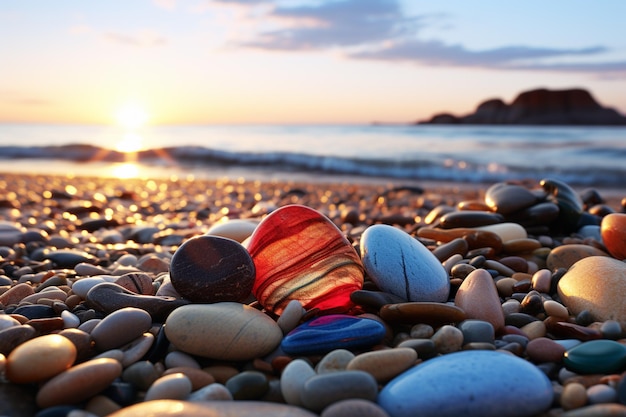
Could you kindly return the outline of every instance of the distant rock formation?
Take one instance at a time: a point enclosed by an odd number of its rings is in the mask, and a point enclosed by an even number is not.
[[[622,115],[612,108],[602,107],[592,96],[589,92],[583,89],[550,90],[546,89],[536,89],[519,94],[511,104],[507,104],[500,99],[492,99],[485,101],[479,105],[474,113],[463,116],[457,116],[447,113],[437,114],[427,121],[417,122],[421,124],[487,124],[500,125],[504,124],[525,125],[626,125],[626,116]]]

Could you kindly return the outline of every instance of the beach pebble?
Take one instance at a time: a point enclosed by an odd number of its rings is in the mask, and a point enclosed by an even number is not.
[[[548,410],[553,400],[553,390],[549,379],[535,366],[520,358],[499,352],[476,350],[452,353],[431,359],[397,376],[382,389],[378,397],[378,404],[392,417],[427,416],[438,417],[457,416],[472,417],[527,416],[538,415]],[[416,387],[419,387],[419,395],[416,395]]]
[[[405,303],[393,304],[386,305],[381,308],[379,313],[381,318],[390,323],[402,323],[413,324],[418,323],[436,326],[448,323],[454,323],[459,322],[467,318],[465,311],[455,305],[430,302],[409,302]]]
[[[93,339],[98,350],[104,351],[122,346],[138,338],[145,332],[149,330],[152,324],[152,318],[146,311],[136,308],[128,307],[116,311],[107,316],[95,326],[91,333]]]
[[[486,231],[494,233],[499,236],[503,244],[506,244],[506,242],[521,239],[525,239],[529,237],[525,229],[520,225],[516,223],[510,222],[505,222],[503,223],[495,224],[487,226],[476,227],[477,230]]]
[[[421,243],[402,230],[386,225],[375,225],[367,228],[361,238],[360,246],[363,263],[368,275],[381,290],[398,296],[410,301],[444,302],[448,299],[450,288],[448,275],[438,259]]]
[[[341,371],[346,370],[348,365],[355,357],[354,353],[346,349],[334,349],[326,354],[318,363],[315,368],[316,373],[321,374],[325,373]]]
[[[38,337],[27,341],[19,345],[10,353],[6,359],[5,372],[7,379],[15,383],[26,383],[43,381],[52,377],[71,367],[76,359],[77,355],[77,350],[74,344],[68,339],[62,336],[53,334]]]
[[[164,399],[186,399],[192,391],[192,382],[182,373],[172,373],[174,374],[165,375],[154,381],[145,394],[144,401],[148,401]]]
[[[152,362],[147,361],[138,361],[124,369],[121,376],[123,381],[130,383],[134,386],[141,390],[147,390],[161,375]]]
[[[379,382],[386,382],[393,378],[410,367],[414,365],[417,359],[417,354],[415,350],[408,348],[396,348],[392,349],[386,349],[362,353],[353,358],[347,365],[346,370],[359,370],[367,372],[373,376]]]
[[[455,327],[450,325],[444,325],[437,330],[431,338],[434,343],[437,353],[446,354],[461,350],[463,343],[463,335],[462,331]]]
[[[194,391],[188,396],[187,400],[192,402],[215,401],[233,401],[232,395],[228,389],[224,385],[217,383],[212,383]]]
[[[612,213],[603,217],[601,223],[601,233],[602,241],[611,255],[617,259],[622,260],[626,259],[626,213]]]
[[[488,343],[493,344],[495,340],[495,331],[493,325],[487,321],[470,319],[462,321],[458,325],[458,329],[462,332],[463,338],[463,345],[470,343]]]
[[[244,371],[232,377],[226,381],[225,386],[231,393],[234,400],[248,401],[253,400],[260,400],[270,389],[268,378],[261,372],[257,371]]]
[[[569,244],[560,246],[551,250],[546,260],[546,264],[549,270],[553,271],[559,268],[568,269],[577,262],[582,259],[593,256],[604,256],[608,257],[607,253],[593,246],[581,244]]]
[[[497,183],[492,185],[486,190],[485,197],[485,202],[491,210],[504,215],[513,213],[522,210],[531,206],[538,201],[538,197],[528,189],[519,185],[503,183]]]
[[[246,219],[228,219],[213,224],[207,231],[206,234],[209,235],[218,236],[231,239],[241,243],[245,241],[254,231],[259,222]]]
[[[320,417],[389,417],[389,415],[379,406],[375,403],[371,401],[360,399],[349,399],[336,402],[325,408],[320,415]]]
[[[288,333],[296,327],[304,315],[305,311],[302,307],[301,303],[297,300],[291,300],[287,305],[280,317],[277,319],[277,323],[279,327],[280,327],[284,334]]]
[[[318,308],[322,310],[346,310],[353,306],[349,296],[353,291],[360,290],[363,284],[363,266],[357,253],[335,224],[316,210],[300,205],[289,205],[277,209],[260,222],[246,245],[256,266],[256,278],[254,283],[253,292],[257,299],[264,308],[279,315],[291,300],[299,300],[305,309]]]
[[[366,348],[381,342],[387,331],[382,324],[375,320],[344,315],[328,315],[316,318],[301,324],[285,336],[280,345],[282,350],[289,355],[301,355],[322,354],[337,349]]]
[[[623,301],[623,296],[626,292],[626,263],[607,256],[590,256],[575,263],[559,281],[557,288],[559,297],[568,310],[575,315],[587,310],[595,320],[601,321],[610,320],[616,320],[624,328],[626,324],[626,305]]]
[[[544,337],[539,337],[529,341],[526,347],[526,353],[532,362],[541,363],[549,362],[558,363],[562,362],[566,349],[551,339]]]
[[[492,277],[485,269],[477,269],[469,274],[458,289],[455,298],[455,305],[463,310],[468,318],[482,320],[491,323],[496,332],[504,326],[504,314],[496,286]]]
[[[178,417],[228,416],[244,416],[267,417],[287,416],[292,417],[317,417],[317,414],[312,413],[299,407],[276,403],[253,401],[219,401],[197,402],[170,400],[156,400],[136,404],[122,409],[108,416],[113,417],[157,416]]]
[[[13,304],[17,304],[23,299],[30,295],[34,294],[34,289],[30,284],[26,283],[19,283],[0,295],[0,304],[7,306]]]
[[[465,210],[461,211],[456,211],[444,214],[439,220],[439,227],[445,229],[464,228],[481,227],[479,226],[491,225],[501,223],[504,221],[504,217],[500,214],[488,211],[474,210]]]
[[[103,359],[94,359],[74,366],[50,379],[42,385],[37,394],[36,398],[36,402],[39,407],[45,408],[63,404],[77,404],[95,395],[103,390],[107,387],[117,378],[122,374],[122,365],[117,361],[113,359],[101,358]]]
[[[164,361],[166,368],[183,367],[201,369],[200,365],[196,359],[190,355],[180,351],[170,351],[165,357],[165,361]]]
[[[133,272],[132,273],[128,273],[118,277],[114,282],[118,285],[132,292],[137,294],[148,295],[153,295],[154,291],[153,282],[150,274]]]
[[[626,365],[626,346],[615,341],[609,340],[592,340],[576,346],[565,352],[563,361],[568,370],[583,374],[604,373],[608,374],[622,371]]]
[[[215,379],[212,375],[205,371],[200,369],[188,367],[180,366],[182,367],[175,367],[167,369],[163,374],[163,376],[172,374],[177,373],[181,373],[185,375],[190,381],[192,385],[192,391],[195,391],[206,386],[214,383]]]
[[[77,295],[81,297],[82,299],[86,299],[88,293],[92,288],[101,283],[108,282],[114,282],[116,277],[105,275],[99,275],[101,276],[96,276],[81,278],[75,281],[72,285],[72,292]]]
[[[302,359],[295,359],[286,366],[281,375],[280,382],[280,386],[282,394],[286,402],[289,404],[297,406],[302,406],[301,393],[304,385],[308,379],[316,375],[316,373],[309,363]]]
[[[105,282],[95,286],[87,292],[86,305],[105,314],[110,314],[124,308],[130,307],[143,310],[149,314],[156,321],[163,322],[172,311],[180,306],[190,304],[188,300],[167,296],[158,295],[154,296],[137,294],[122,287],[114,283]]]
[[[587,391],[584,385],[576,382],[572,382],[564,386],[563,391],[560,397],[560,403],[562,408],[566,411],[582,407],[587,404]]]
[[[172,257],[170,265],[170,275],[171,283],[179,294],[188,300],[199,303],[210,303],[226,301],[243,302],[250,295],[255,277],[255,266],[247,250],[239,243],[233,240],[217,236],[204,235],[191,238],[178,248]]]
[[[373,376],[366,372],[362,371],[342,371],[317,375],[310,378],[306,381],[302,389],[301,395],[303,406],[310,410],[318,413],[328,406],[339,401],[349,399],[363,399],[372,401],[376,400],[378,392],[378,385]]]
[[[274,321],[266,315],[251,307],[233,302],[221,302],[213,304],[195,304],[179,307],[170,314],[165,324],[165,333],[172,344],[182,351],[190,354],[209,358],[225,360],[247,360],[266,355],[276,348],[282,340],[283,335],[282,331]]]
[[[587,396],[589,404],[614,403],[617,399],[617,394],[616,389],[612,387],[604,384],[597,384],[587,388]]]
[[[153,345],[155,338],[153,334],[146,332],[137,338],[127,344],[120,347],[120,349],[123,353],[123,357],[121,362],[124,367],[126,367],[136,362],[145,356],[145,355]]]

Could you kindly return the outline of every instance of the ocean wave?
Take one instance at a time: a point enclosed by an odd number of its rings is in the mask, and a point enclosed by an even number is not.
[[[263,169],[279,172],[321,173],[335,175],[421,180],[442,180],[460,182],[491,182],[526,179],[537,180],[548,177],[578,185],[623,187],[626,176],[626,166],[622,169],[595,169],[591,170],[578,167],[542,167],[539,171],[535,166],[513,165],[491,162],[472,162],[456,160],[448,157],[401,160],[314,155],[303,153],[281,152],[237,152],[194,146],[169,147],[146,150],[131,154],[111,150],[93,145],[79,144],[71,144],[59,146],[0,146],[0,159],[43,159],[85,163],[96,162],[133,162],[151,166],[178,166],[199,170],[220,167],[239,167]],[[604,152],[599,147],[594,152]]]

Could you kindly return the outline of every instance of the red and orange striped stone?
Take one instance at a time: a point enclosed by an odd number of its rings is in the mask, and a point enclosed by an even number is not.
[[[288,205],[280,208],[273,212],[259,224],[250,238],[247,247],[255,265],[256,276],[252,292],[263,307],[279,315],[291,300],[299,300],[305,309],[319,308],[320,310],[347,311],[352,305],[350,298],[351,293],[362,288],[364,276],[364,269],[358,254],[341,232],[330,220],[316,210],[300,205]]]

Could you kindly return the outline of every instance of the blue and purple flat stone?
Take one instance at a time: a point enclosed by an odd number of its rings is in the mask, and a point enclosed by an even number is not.
[[[368,348],[382,341],[386,331],[384,326],[375,320],[345,315],[335,314],[315,318],[302,324],[293,330],[284,337],[281,344],[281,348],[287,355],[308,355],[323,354],[336,349],[355,349]]]

